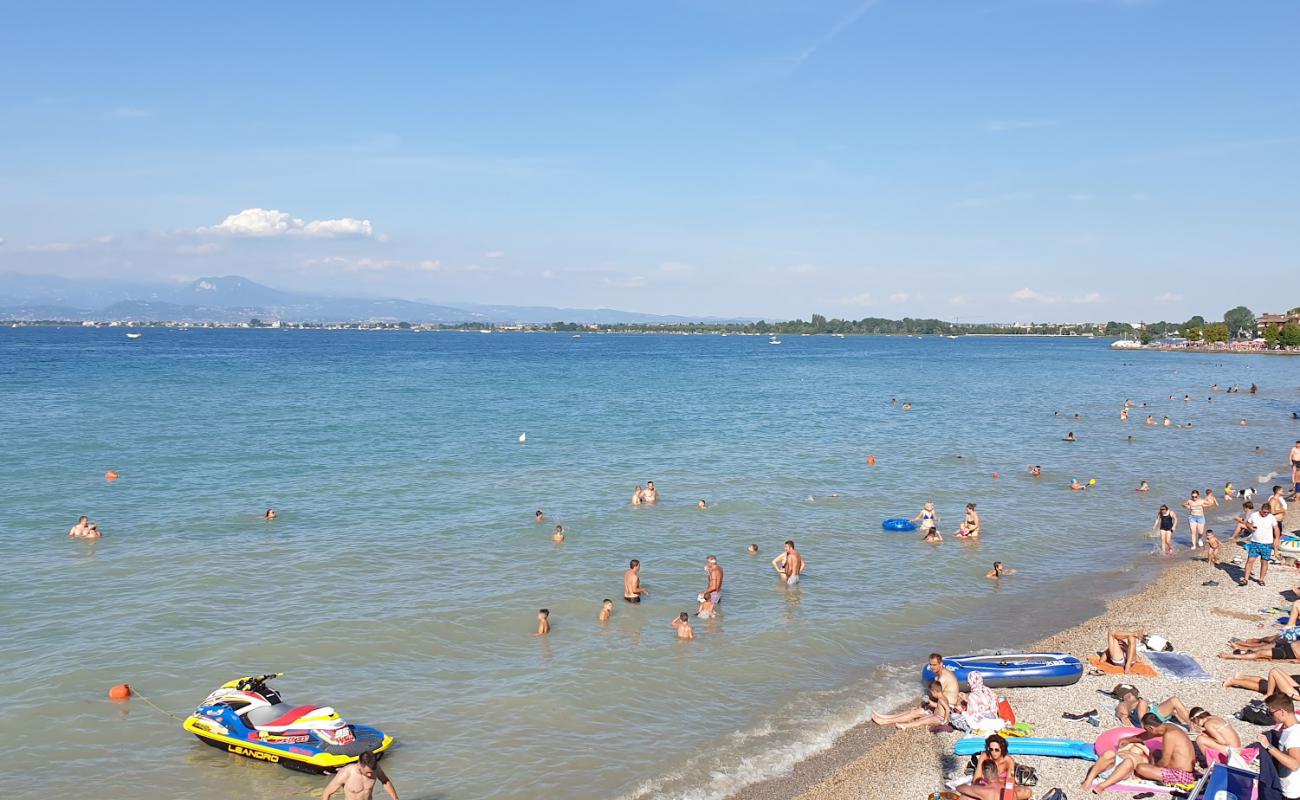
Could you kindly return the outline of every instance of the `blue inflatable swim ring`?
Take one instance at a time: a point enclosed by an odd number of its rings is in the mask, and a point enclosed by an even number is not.
[[[896,532],[911,532],[917,530],[917,525],[909,519],[901,518],[891,518],[883,521],[881,526],[884,530]]]

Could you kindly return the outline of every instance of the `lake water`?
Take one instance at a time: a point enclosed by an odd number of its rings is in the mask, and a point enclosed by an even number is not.
[[[382,727],[399,741],[384,763],[405,798],[719,798],[828,745],[838,732],[916,690],[916,662],[933,648],[948,652],[1013,646],[1097,611],[1099,594],[1142,580],[1159,560],[1146,533],[1160,501],[1181,501],[1191,487],[1270,486],[1300,428],[1287,418],[1300,400],[1300,359],[1118,352],[1099,342],[1067,339],[787,337],[779,348],[759,337],[583,335],[149,329],[136,341],[113,329],[0,329],[0,559],[4,575],[0,597],[0,731],[11,746],[0,787],[9,797],[306,798],[322,781],[206,748],[145,702],[109,703],[106,689],[122,681],[182,717],[220,683],[248,672],[286,671],[278,685],[288,702],[332,704],[349,720]],[[946,533],[956,527],[966,501],[978,502],[986,533],[981,543],[931,546],[880,529],[882,518],[914,515],[927,499],[936,502]],[[727,572],[722,616],[695,624],[696,641],[677,641],[668,622],[705,587],[704,557],[715,553]],[[601,598],[618,598],[628,558],[640,558],[650,599],[596,622]],[[768,563],[790,537],[809,562],[802,586],[787,591]],[[1117,419],[1126,397],[1193,429],[1159,429]],[[70,540],[63,534],[82,512],[107,531],[100,542]],[[664,498],[657,507],[630,508],[633,486],[654,479]],[[998,558],[1021,570],[997,588],[981,577]],[[1213,384],[1259,383],[1260,395],[1208,395]],[[570,533],[562,545],[532,519],[538,508]],[[549,638],[530,637],[541,606],[553,611]],[[1098,480],[1091,492],[1069,492],[1070,478]],[[270,525],[257,517],[270,505],[281,513]],[[1132,491],[1142,477],[1153,484],[1149,497]]]

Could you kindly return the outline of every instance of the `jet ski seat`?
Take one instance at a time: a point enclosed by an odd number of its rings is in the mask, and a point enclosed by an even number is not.
[[[276,721],[287,714],[295,710],[295,706],[283,702],[279,702],[267,707],[258,707],[249,711],[246,716],[247,722],[253,727],[259,729]]]

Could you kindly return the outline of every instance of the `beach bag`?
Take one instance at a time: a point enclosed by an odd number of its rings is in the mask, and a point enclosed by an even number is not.
[[[1009,725],[1015,726],[1016,722],[1016,717],[1010,704],[1005,697],[1000,697],[997,705],[999,717],[1005,721]]]
[[[1249,702],[1236,716],[1239,720],[1252,724],[1262,726],[1269,726],[1275,723],[1268,708],[1264,701],[1257,699]]]
[[[1033,787],[1038,784],[1038,777],[1035,770],[1032,766],[1024,764],[1017,764],[1014,771],[1014,776],[1015,782],[1018,786]]]

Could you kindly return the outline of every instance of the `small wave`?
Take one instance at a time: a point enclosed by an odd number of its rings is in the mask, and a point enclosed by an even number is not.
[[[1280,473],[1276,471],[1273,471],[1263,476],[1257,476],[1257,483],[1263,484],[1268,482],[1278,477]]]

